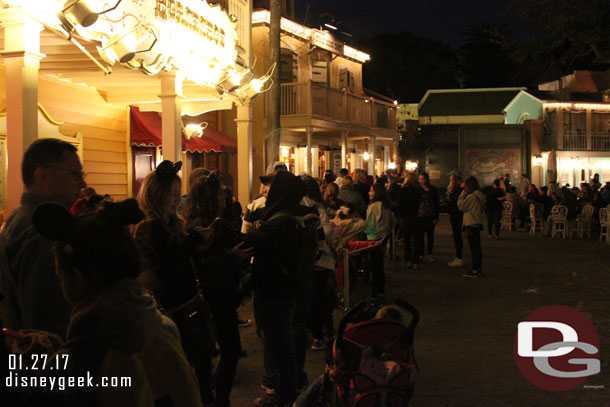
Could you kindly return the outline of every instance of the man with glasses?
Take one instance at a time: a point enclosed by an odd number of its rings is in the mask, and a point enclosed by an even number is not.
[[[4,244],[0,255],[5,256],[8,266],[0,271],[0,291],[5,297],[0,303],[0,319],[6,327],[17,329],[41,329],[65,336],[70,313],[68,305],[63,297],[59,281],[56,276],[52,242],[39,235],[32,226],[32,213],[39,204],[46,202],[56,202],[68,208],[79,198],[80,190],[85,187],[84,173],[75,147],[67,142],[49,138],[36,140],[24,154],[22,165],[22,178],[25,186],[20,205],[12,212],[3,228],[1,238]]]

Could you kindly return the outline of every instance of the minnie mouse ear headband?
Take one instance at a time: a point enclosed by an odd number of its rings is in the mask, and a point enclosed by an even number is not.
[[[168,160],[164,160],[158,165],[156,169],[156,173],[160,175],[175,175],[180,171],[182,166],[182,162],[180,161],[173,163],[172,162]]]
[[[65,254],[73,265],[87,271],[97,272],[109,280],[138,276],[140,266],[136,247],[124,226],[137,223],[144,218],[144,214],[139,208],[136,199],[129,199],[118,203],[106,201],[101,209],[95,210],[78,217],[72,216],[65,207],[55,203],[45,203],[37,207],[32,216],[32,223],[37,232],[45,238],[55,241],[65,243],[63,249]]]
[[[105,230],[91,230],[106,226],[108,230],[113,226],[124,226],[137,223],[143,219],[144,215],[135,199],[128,199],[118,203],[107,201],[103,203],[103,208],[79,217],[72,216],[64,206],[54,203],[45,203],[38,206],[32,216],[32,223],[35,229],[44,237],[51,240],[61,242],[86,244],[86,236],[94,233],[98,236]]]

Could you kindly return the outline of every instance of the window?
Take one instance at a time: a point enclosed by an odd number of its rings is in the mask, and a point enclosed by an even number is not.
[[[325,61],[312,61],[312,82],[321,84],[328,85],[328,79],[329,63]]]
[[[339,70],[339,89],[346,89],[349,93],[354,93],[355,86],[354,79],[354,74],[348,68],[343,68]]]
[[[280,57],[280,64],[279,69],[280,75],[280,83],[291,83],[298,82],[298,66],[296,54],[291,50],[287,48],[281,48]]]

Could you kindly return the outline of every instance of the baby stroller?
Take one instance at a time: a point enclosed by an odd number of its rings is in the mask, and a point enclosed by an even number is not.
[[[406,311],[412,316],[408,325],[393,319],[372,319],[379,308],[383,305],[370,299],[357,304],[344,316],[339,325],[335,348],[333,352],[334,374],[334,405],[344,407],[407,407],[414,391],[414,383],[413,378],[416,365],[413,345],[415,328],[419,320],[419,313],[412,305],[400,299],[396,300],[395,304]]]

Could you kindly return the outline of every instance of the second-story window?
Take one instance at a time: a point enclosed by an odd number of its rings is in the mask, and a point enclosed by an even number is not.
[[[354,75],[353,72],[346,68],[341,68],[339,71],[339,89],[346,89],[349,93],[354,93],[355,89]]]
[[[280,72],[280,83],[293,83],[298,82],[298,66],[297,59],[296,55],[291,49],[282,47],[280,55],[280,64],[279,68]]]

